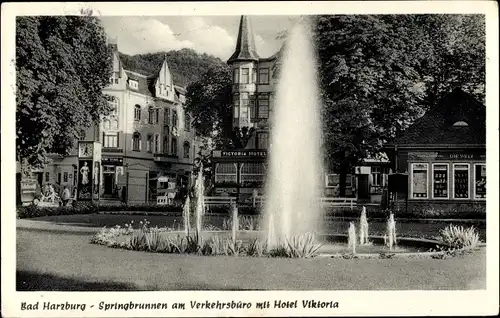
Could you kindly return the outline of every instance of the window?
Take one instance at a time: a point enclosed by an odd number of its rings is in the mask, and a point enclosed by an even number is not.
[[[246,186],[260,186],[263,184],[265,175],[263,163],[254,163],[248,162],[250,163],[242,163],[240,167],[241,185]]]
[[[239,70],[240,69],[237,68],[233,69],[233,83],[237,84],[238,82],[239,84]]]
[[[107,119],[106,118],[103,122],[103,127],[105,130],[109,130],[111,128],[111,124],[109,120]]]
[[[183,148],[184,154],[184,158],[189,158],[190,150],[190,146],[189,142],[184,142]]]
[[[45,182],[49,182],[50,180],[50,173],[49,172],[45,172]]]
[[[164,124],[165,126],[170,124],[170,110],[169,108],[165,108],[164,111]]]
[[[158,134],[155,134],[154,139],[154,151],[155,153],[159,153],[160,151],[159,146],[160,148],[160,143],[159,145],[160,139],[159,141],[160,137]]]
[[[119,102],[118,98],[114,97],[113,98],[113,99],[109,101],[108,102],[108,103],[110,107],[110,111],[109,115],[114,116],[118,115],[118,102]]]
[[[189,132],[191,127],[191,120],[190,115],[186,113],[185,116],[185,125],[184,129]]]
[[[137,132],[133,134],[133,141],[132,139],[133,146],[133,150],[136,151],[140,151],[141,149],[141,135]]]
[[[164,134],[163,143],[163,152],[166,153],[168,152],[169,146],[169,137],[167,133],[165,136]]]
[[[259,84],[269,84],[269,69],[267,68],[260,68],[259,71]]]
[[[136,121],[140,121],[141,119],[141,106],[139,105],[135,105],[134,110],[134,120]]]
[[[68,172],[64,172],[63,175],[63,182],[68,182]]]
[[[474,167],[474,195],[475,199],[486,199],[486,165],[484,164],[475,164]]]
[[[110,78],[110,84],[117,84],[119,83],[120,73],[118,72],[113,72],[111,77]]]
[[[138,82],[134,80],[129,80],[129,87],[136,90],[138,89]]]
[[[261,94],[260,96],[259,94],[258,105],[258,118],[261,119],[267,119],[269,116],[269,95],[267,94]]]
[[[372,181],[372,185],[375,186],[382,186],[383,184],[383,180],[380,167],[372,167],[371,169]]]
[[[257,134],[257,148],[260,149],[267,149],[268,147],[268,133],[266,132],[262,132]]]
[[[241,98],[241,112],[240,117],[246,119],[248,119],[248,108],[249,104],[248,93],[242,93],[240,94]]]
[[[118,138],[117,134],[103,134],[103,147],[106,148],[117,148],[118,146]]]
[[[432,193],[433,191],[433,198],[438,198],[444,199],[442,198],[449,199],[448,191],[449,175],[448,168],[448,164],[433,164],[433,170],[432,174],[433,182],[432,181],[433,188]]]
[[[469,199],[469,164],[454,164],[453,167],[453,181],[454,179],[453,185],[454,199]]]
[[[468,123],[464,121],[458,121],[454,123],[453,126],[456,127],[467,127],[468,125]]]
[[[178,117],[177,112],[178,111],[174,110],[172,112],[172,126],[177,128],[178,126]]]
[[[235,94],[233,95],[233,99],[234,117],[235,119],[239,118],[239,104],[240,106],[239,94]]]
[[[412,198],[428,198],[428,163],[412,163],[411,168],[412,166],[411,181],[411,188]]]
[[[241,73],[241,83],[244,84],[248,84],[249,82],[249,68],[242,68]]]
[[[155,109],[155,117],[154,115],[155,119],[155,123],[158,124],[159,122],[159,109],[157,109],[159,108]]]
[[[339,184],[339,175],[337,174],[326,174],[325,177],[326,188],[334,188],[338,186]]]
[[[215,183],[217,184],[230,183],[237,183],[237,164],[235,163],[218,163],[216,164],[215,173]]]
[[[149,124],[153,124],[154,122],[154,110],[152,106],[151,105],[148,109],[148,122]]]
[[[257,83],[257,70],[258,69],[254,68],[252,70],[252,79],[251,83],[254,84],[252,83]]]
[[[152,152],[152,141],[153,137],[150,133],[148,136],[147,134],[147,152]]]
[[[177,139],[176,137],[172,137],[171,140],[171,152],[173,155],[177,155]]]
[[[256,117],[256,97],[255,95],[251,95],[249,100],[250,116],[251,119],[255,119]]]

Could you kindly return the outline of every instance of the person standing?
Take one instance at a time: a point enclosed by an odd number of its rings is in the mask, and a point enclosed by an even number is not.
[[[66,185],[65,184],[64,189],[62,194],[62,198],[63,206],[67,206],[69,200],[71,196],[70,191]]]

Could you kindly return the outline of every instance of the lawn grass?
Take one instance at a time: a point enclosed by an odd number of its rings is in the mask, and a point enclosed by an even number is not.
[[[91,235],[80,235],[34,230],[29,231],[17,228],[17,290],[24,290],[170,290],[435,290],[485,289],[486,254],[484,249],[472,254],[443,260],[431,259],[336,259],[324,258],[302,259],[251,258],[247,257],[207,257],[191,255],[162,254],[148,253],[108,248],[104,246],[89,244]]]

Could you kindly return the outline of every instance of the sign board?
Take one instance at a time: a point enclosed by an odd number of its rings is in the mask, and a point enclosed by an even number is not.
[[[263,150],[240,150],[230,151],[218,150],[214,150],[212,153],[213,157],[225,158],[238,157],[253,157],[266,158],[267,156],[267,151]]]
[[[123,166],[123,158],[117,157],[103,157],[102,160],[102,165],[119,166]]]
[[[447,151],[439,151],[429,152],[430,151],[423,152],[409,152],[409,160],[424,160],[428,161],[441,160],[445,161],[464,160],[486,160],[486,155],[485,150],[451,151],[445,150]]]

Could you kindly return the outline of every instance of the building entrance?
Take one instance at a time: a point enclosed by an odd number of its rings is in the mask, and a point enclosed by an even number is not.
[[[113,166],[104,166],[103,169],[103,186],[104,190],[103,195],[106,196],[110,197],[114,195],[116,185],[115,180],[115,167]]]

